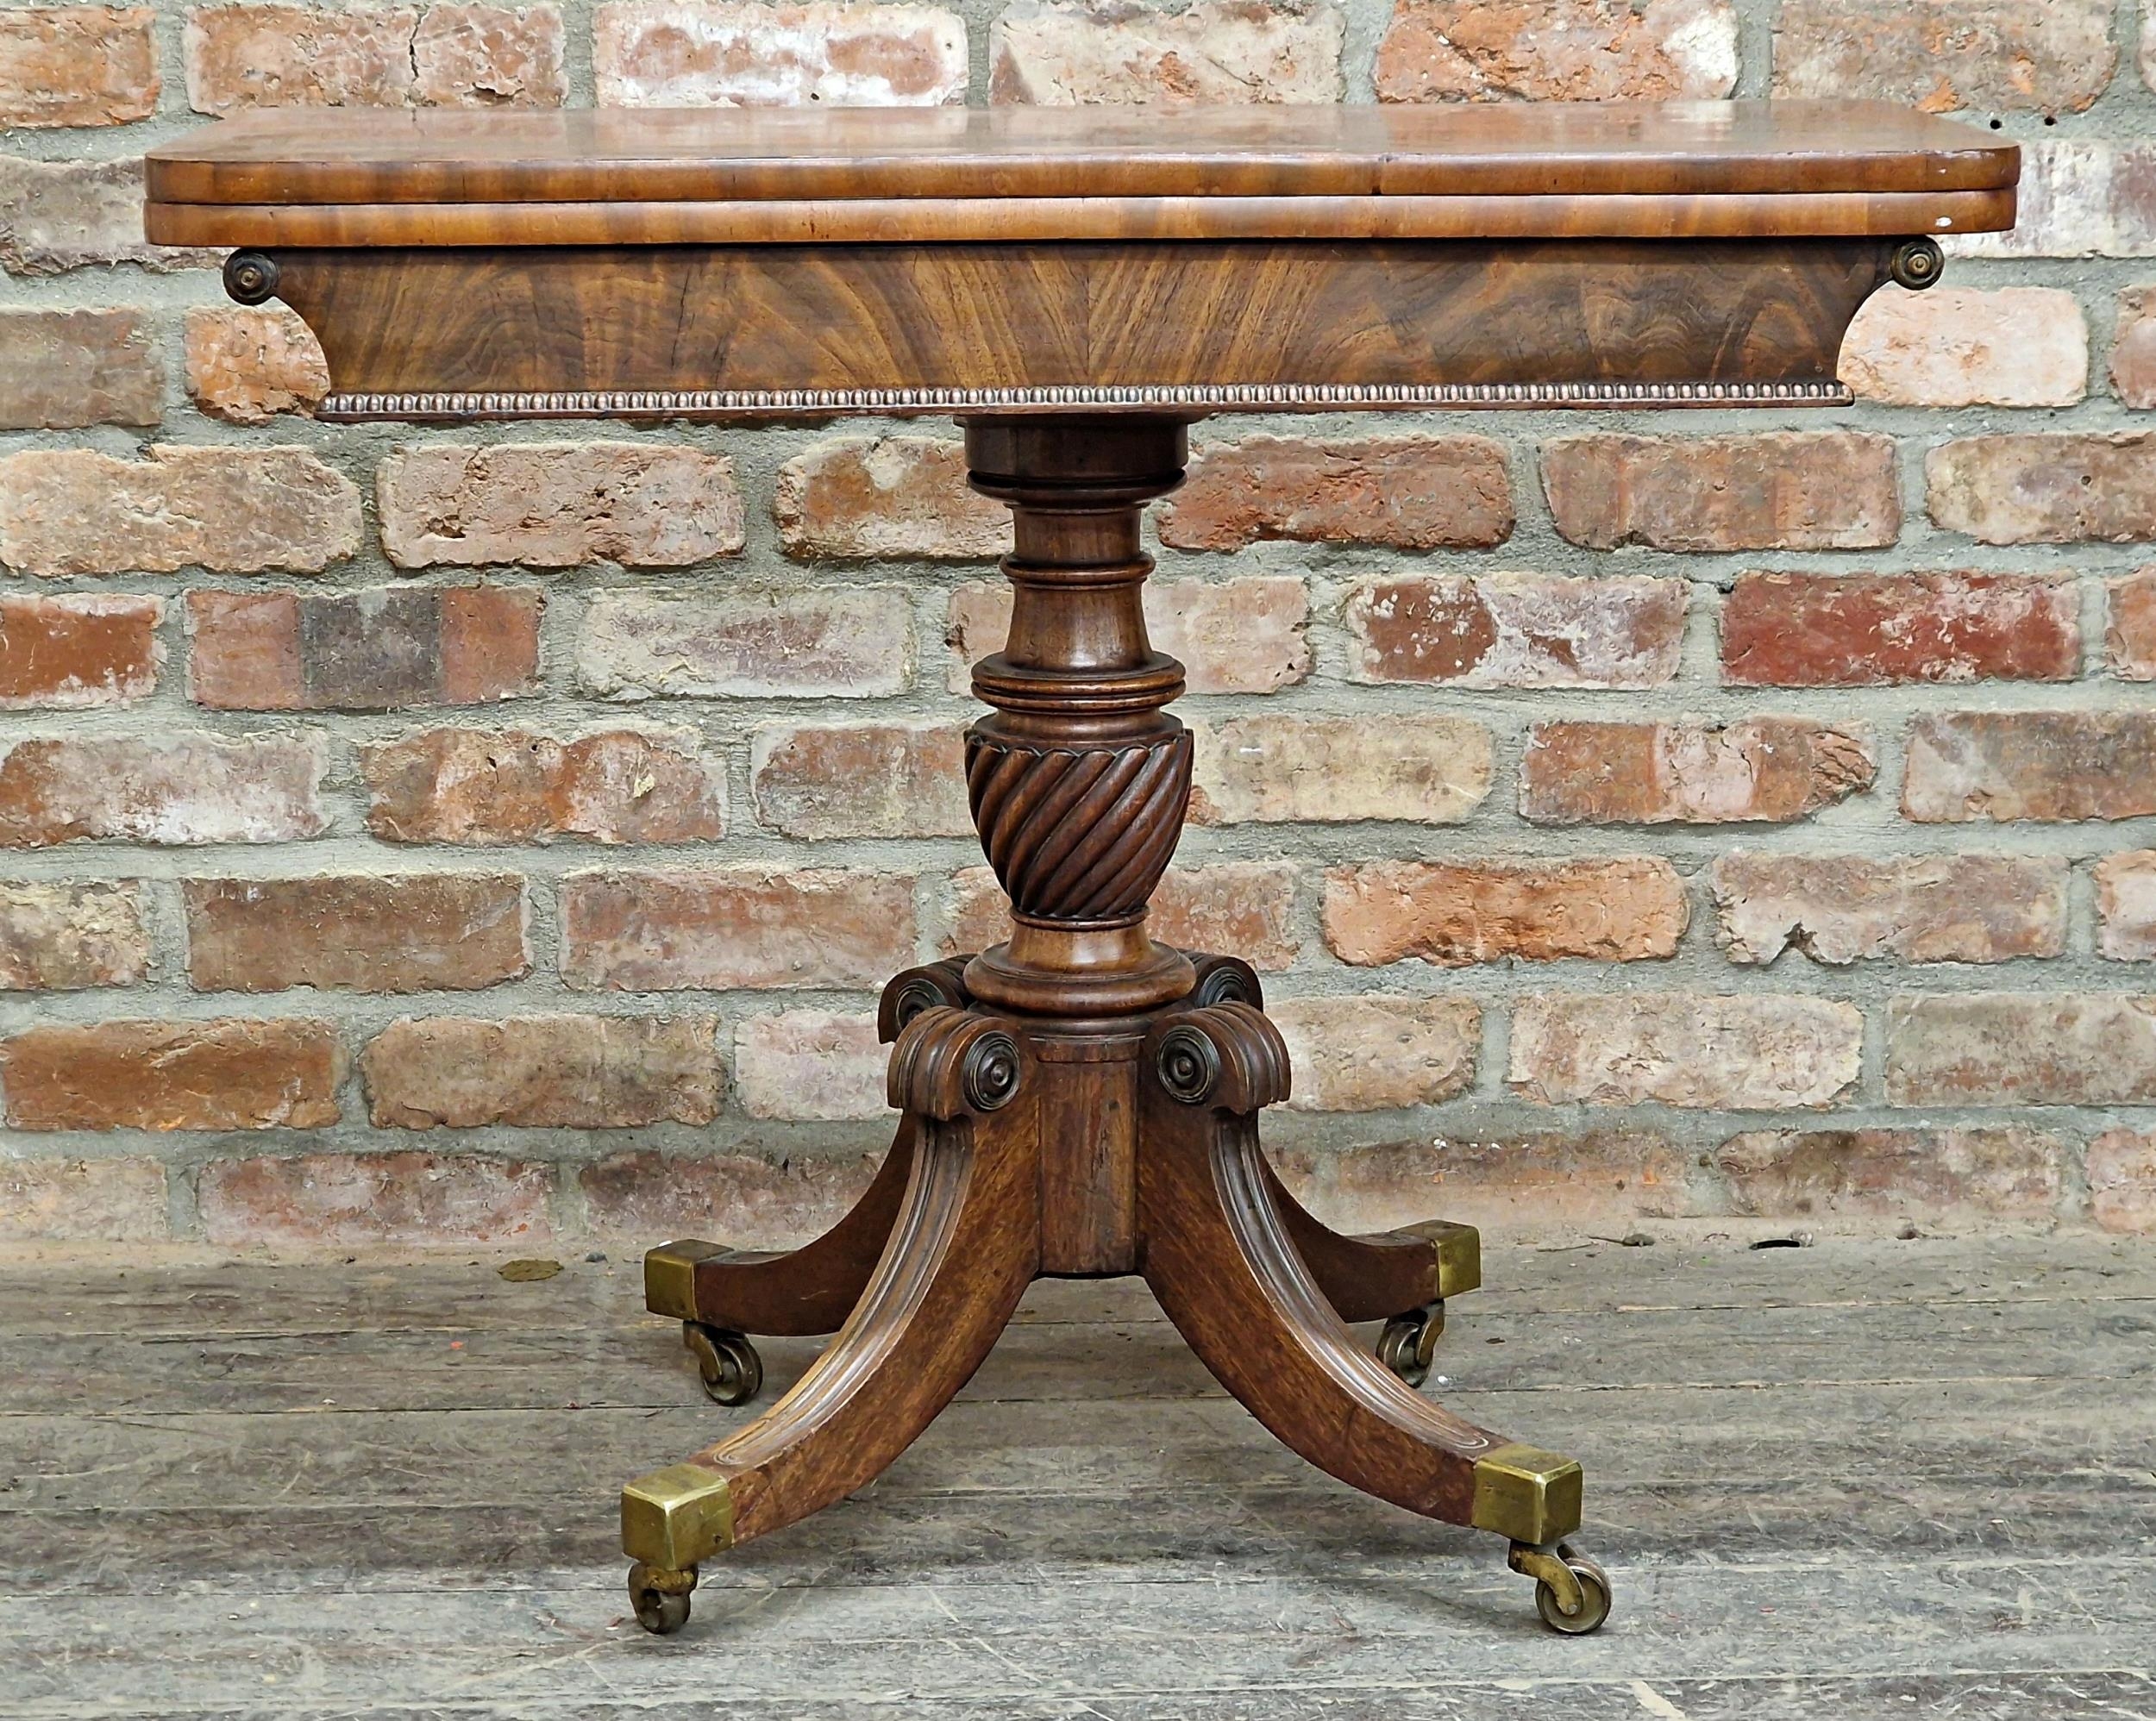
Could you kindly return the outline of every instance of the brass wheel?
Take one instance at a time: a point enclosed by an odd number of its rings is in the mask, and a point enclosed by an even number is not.
[[[631,1566],[627,1581],[631,1602],[639,1625],[654,1635],[668,1635],[679,1630],[688,1620],[696,1575],[693,1567],[685,1571],[671,1571],[639,1562]]]
[[[1609,1617],[1613,1595],[1608,1576],[1597,1563],[1577,1552],[1570,1544],[1559,1543],[1553,1552],[1526,1561],[1514,1557],[1514,1567],[1536,1576],[1535,1604],[1542,1620],[1552,1630],[1565,1635],[1583,1636],[1597,1630]],[[1554,1572],[1546,1576],[1536,1568],[1546,1561],[1548,1566],[1561,1566],[1571,1580],[1560,1588]],[[1564,1591],[1576,1590],[1576,1602]]]
[[[731,1408],[746,1403],[755,1397],[762,1384],[762,1366],[758,1353],[743,1335],[693,1321],[683,1323],[684,1344],[697,1359],[704,1391],[713,1402]]]
[[[1445,1326],[1445,1305],[1441,1300],[1387,1321],[1375,1351],[1379,1361],[1411,1386],[1420,1386],[1426,1377]]]

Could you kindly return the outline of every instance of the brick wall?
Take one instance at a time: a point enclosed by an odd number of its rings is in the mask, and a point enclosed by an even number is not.
[[[1219,421],[1202,428],[1190,485],[1158,517],[1157,636],[1191,664],[1200,794],[1159,919],[1175,940],[1252,954],[1296,1053],[1297,1099],[1271,1136],[1290,1172],[1343,1220],[1456,1215],[1622,1224],[1630,1214],[1770,1214],[1890,1223],[2156,1223],[2156,59],[2131,0],[1357,0],[1341,9],[1204,0],[1177,14],[1051,0],[765,9],[710,0],[311,7],[174,3],[149,8],[8,4],[0,17],[0,1239],[186,1238],[287,1247],[802,1236],[856,1191],[882,1136],[872,992],[888,969],[996,937],[1001,906],[971,844],[955,773],[966,660],[999,639],[1000,511],[964,493],[951,426],[462,431],[317,426],[321,362],[288,317],[223,303],[210,256],[152,251],[138,237],[140,150],[210,116],[265,103],[1575,99],[1858,93],[1918,102],[2024,141],[2027,219],[2013,236],[1962,243],[1945,288],[1875,301],[1846,354],[1852,413]]]

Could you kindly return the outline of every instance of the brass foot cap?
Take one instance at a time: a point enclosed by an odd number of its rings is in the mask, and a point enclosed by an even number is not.
[[[1583,1510],[1583,1474],[1576,1461],[1521,1444],[1500,1445],[1476,1460],[1471,1525],[1534,1547],[1551,1543],[1579,1529]]]
[[[684,1321],[698,1319],[695,1290],[696,1267],[699,1262],[729,1252],[723,1246],[707,1242],[684,1239],[649,1249],[644,1258],[644,1283],[647,1310],[655,1314]]]
[[[1429,1222],[1409,1228],[1432,1243],[1438,1264],[1438,1299],[1442,1301],[1478,1288],[1481,1285],[1480,1236],[1476,1227],[1441,1220]]]
[[[724,1474],[699,1464],[683,1462],[634,1480],[624,1489],[621,1505],[623,1551],[633,1561],[661,1570],[687,1571],[710,1555],[730,1549],[733,1541],[733,1510],[729,1480]]]

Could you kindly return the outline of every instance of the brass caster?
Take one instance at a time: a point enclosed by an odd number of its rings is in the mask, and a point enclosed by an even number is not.
[[[636,1618],[642,1629],[655,1635],[668,1635],[679,1630],[689,1619],[692,1593],[697,1583],[697,1569],[674,1570],[638,1561],[630,1567],[627,1582]]]
[[[683,1322],[684,1346],[696,1357],[705,1392],[714,1403],[730,1407],[744,1405],[755,1396],[762,1383],[762,1367],[759,1355],[743,1335],[693,1320]]]
[[[1514,1542],[1508,1555],[1509,1568],[1536,1580],[1535,1606],[1545,1624],[1561,1634],[1579,1636],[1595,1632],[1607,1621],[1613,1603],[1609,1579],[1600,1566],[1564,1542],[1540,1547]]]
[[[1409,1386],[1420,1388],[1427,1376],[1438,1341],[1445,1329],[1445,1305],[1442,1300],[1388,1320],[1375,1350],[1378,1360]]]

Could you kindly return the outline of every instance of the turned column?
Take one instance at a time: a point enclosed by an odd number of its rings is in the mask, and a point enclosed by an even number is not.
[[[1044,1270],[1075,1274],[1124,1274],[1136,1269],[1136,1064],[1150,1012],[1186,996],[1195,981],[1188,958],[1147,937],[1146,904],[1174,851],[1187,810],[1193,760],[1189,733],[1163,709],[1184,691],[1183,666],[1150,645],[1140,598],[1152,561],[1138,547],[1143,507],[1180,483],[1188,451],[1184,423],[1159,418],[976,419],[965,425],[972,487],[1012,507],[1016,541],[1002,566],[1013,587],[1013,613],[1005,648],[975,666],[973,691],[996,710],[968,731],[966,760],[972,813],[987,859],[1012,902],[1013,936],[970,961],[964,983],[979,1003],[1027,1017],[1043,1076],[1059,1090],[1042,1109]]]

